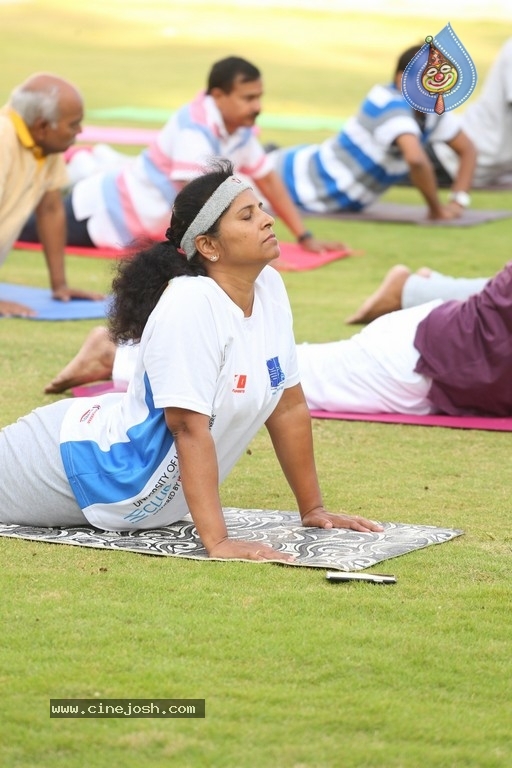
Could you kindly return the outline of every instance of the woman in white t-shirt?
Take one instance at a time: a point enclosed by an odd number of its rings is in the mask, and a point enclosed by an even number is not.
[[[114,531],[157,528],[177,521],[189,512],[210,557],[288,560],[269,546],[228,538],[219,495],[219,486],[263,424],[267,426],[278,458],[297,501],[303,525],[318,527],[348,527],[362,532],[383,529],[365,518],[329,514],[323,507],[314,461],[309,411],[300,385],[291,311],[280,273],[268,266],[280,254],[271,216],[264,212],[249,184],[233,176],[231,164],[227,163],[189,183],[177,196],[165,241],[122,261],[114,281],[111,332],[115,342],[140,342],[135,372],[127,392],[59,402],[38,409],[0,432],[0,477],[3,523],[48,526],[88,524]]]

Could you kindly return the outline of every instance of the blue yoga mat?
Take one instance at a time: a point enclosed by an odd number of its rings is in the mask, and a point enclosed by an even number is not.
[[[0,298],[3,300],[17,302],[28,306],[37,312],[37,316],[22,319],[57,321],[105,318],[110,299],[95,301],[80,299],[74,299],[64,302],[53,299],[50,290],[28,286],[5,283],[0,283]]]

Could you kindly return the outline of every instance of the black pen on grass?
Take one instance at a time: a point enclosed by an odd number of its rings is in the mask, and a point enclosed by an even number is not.
[[[352,581],[366,582],[376,584],[395,584],[397,580],[394,575],[385,574],[349,572],[339,571],[326,571],[326,579],[330,582],[348,582]]]

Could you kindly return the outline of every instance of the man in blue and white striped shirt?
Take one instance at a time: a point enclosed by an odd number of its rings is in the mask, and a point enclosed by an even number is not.
[[[370,90],[357,115],[351,118],[337,135],[317,144],[278,149],[270,154],[274,167],[285,183],[295,204],[306,211],[322,213],[346,210],[359,211],[376,201],[389,187],[410,177],[411,183],[421,192],[428,206],[428,217],[432,219],[456,218],[469,203],[468,191],[471,187],[476,155],[473,144],[461,129],[458,117],[449,112],[439,116],[433,113],[425,114],[414,111],[402,95],[401,88],[402,72],[421,46],[415,46],[404,52],[398,60],[393,83],[386,85],[376,85]],[[460,156],[459,172],[453,182],[448,205],[443,205],[439,197],[435,171],[424,146],[434,141],[446,143]]]

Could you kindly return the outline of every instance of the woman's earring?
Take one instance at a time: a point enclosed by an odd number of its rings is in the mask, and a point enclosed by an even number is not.
[[[211,256],[210,259],[211,262],[216,262],[218,259],[219,258],[218,255],[213,255],[215,256]]]

